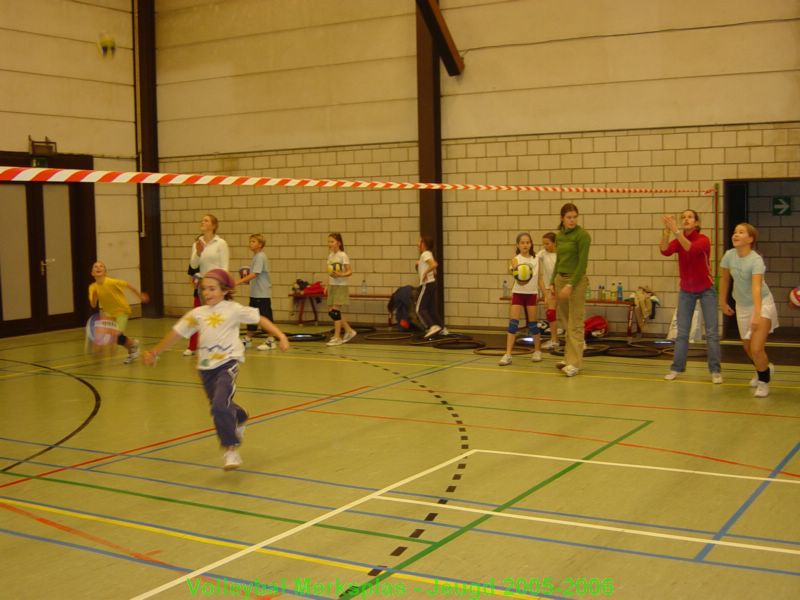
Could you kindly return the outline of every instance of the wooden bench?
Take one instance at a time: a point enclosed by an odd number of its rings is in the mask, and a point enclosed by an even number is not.
[[[626,307],[628,311],[627,316],[627,338],[629,343],[633,340],[633,326],[635,314],[635,304],[633,299],[615,300],[617,299],[601,299],[591,298],[585,300],[585,304],[588,306],[592,305],[597,306]],[[510,302],[511,298],[510,296],[503,296],[499,299],[501,300]]]
[[[319,293],[305,294],[301,292],[293,292],[288,295],[293,299],[295,313],[297,313],[297,324],[302,325],[306,323],[310,323],[319,324],[319,317],[317,307],[317,299],[321,299],[327,297],[324,292]],[[391,298],[391,294],[350,293],[348,297],[352,300],[366,300],[364,301],[378,300],[386,302]],[[305,317],[305,310],[308,303],[313,313],[313,319],[309,317]],[[392,313],[388,314],[388,324],[390,328],[393,324]]]

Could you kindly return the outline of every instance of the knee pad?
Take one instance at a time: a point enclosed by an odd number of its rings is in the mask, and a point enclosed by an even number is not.
[[[509,322],[507,333],[514,334],[518,331],[519,327],[519,320],[515,319],[510,319]]]
[[[538,327],[538,322],[536,321],[530,321],[529,320],[527,330],[528,328],[528,333],[531,335],[539,335],[540,331]]]
[[[127,340],[127,338],[124,334],[120,334],[117,339],[117,345],[119,345],[124,346]]]
[[[336,309],[331,309],[328,314],[334,322],[341,320],[341,314],[340,310]]]
[[[556,319],[556,310],[554,309],[547,309],[546,312],[546,320],[549,322],[554,322]]]

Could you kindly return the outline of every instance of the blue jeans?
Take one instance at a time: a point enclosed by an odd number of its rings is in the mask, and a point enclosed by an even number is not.
[[[707,348],[707,355],[709,371],[714,374],[721,371],[721,358],[717,308],[717,295],[713,286],[701,292],[688,292],[680,290],[678,299],[677,318],[677,336],[674,349],[674,357],[671,370],[678,372],[685,372],[689,340],[689,333],[696,304],[699,299],[704,323]]]

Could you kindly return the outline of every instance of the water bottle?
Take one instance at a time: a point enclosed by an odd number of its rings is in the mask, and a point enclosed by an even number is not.
[[[368,292],[368,288],[367,283],[365,278],[361,281],[360,292],[362,294],[367,294]]]
[[[623,300],[623,287],[622,282],[617,283],[616,294],[616,298],[618,302],[624,301]]]
[[[598,288],[598,300],[602,300],[601,301],[605,299],[605,289],[603,284],[600,284]]]
[[[591,288],[587,285],[585,293],[585,299],[587,300],[591,299],[591,296],[592,292]]]
[[[509,292],[509,288],[508,281],[503,279],[502,288],[503,297],[507,297],[510,295]]]

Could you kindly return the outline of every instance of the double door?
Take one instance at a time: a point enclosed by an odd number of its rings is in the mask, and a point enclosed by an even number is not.
[[[94,210],[93,193],[86,184],[1,183],[0,188],[0,206],[2,210],[0,224],[0,337],[24,334],[78,326],[83,323],[89,311],[86,300],[86,290],[91,279],[89,272],[95,251]]]

